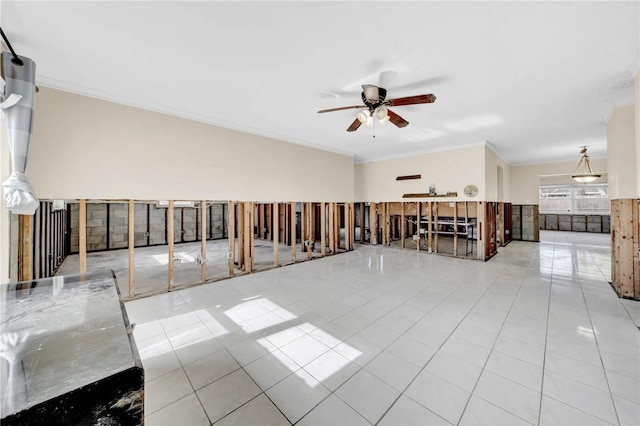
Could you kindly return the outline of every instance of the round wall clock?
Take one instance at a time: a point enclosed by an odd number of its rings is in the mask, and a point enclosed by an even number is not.
[[[464,194],[469,197],[474,197],[478,194],[478,190],[477,186],[473,185],[467,185],[464,189]]]

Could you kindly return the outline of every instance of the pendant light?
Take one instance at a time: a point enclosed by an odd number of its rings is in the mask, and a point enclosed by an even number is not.
[[[601,175],[593,173],[589,158],[587,154],[587,148],[585,145],[580,151],[582,157],[572,177],[576,181],[582,183],[589,183],[594,181],[601,177]]]

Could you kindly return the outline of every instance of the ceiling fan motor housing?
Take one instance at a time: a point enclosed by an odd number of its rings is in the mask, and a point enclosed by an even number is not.
[[[374,110],[383,104],[386,97],[386,89],[371,85],[363,85],[363,91],[361,95],[363,102],[368,108],[372,113]]]

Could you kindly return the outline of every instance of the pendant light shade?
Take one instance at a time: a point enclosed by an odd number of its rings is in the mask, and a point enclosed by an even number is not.
[[[581,150],[582,157],[572,177],[576,181],[582,183],[589,183],[594,181],[601,177],[601,175],[593,173],[589,158],[587,154],[587,148],[585,145]]]

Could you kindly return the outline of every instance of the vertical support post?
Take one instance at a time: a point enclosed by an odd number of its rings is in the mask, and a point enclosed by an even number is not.
[[[19,252],[18,259],[18,281],[28,281],[32,279],[32,272],[31,261],[32,257],[31,230],[31,216],[27,215],[18,215],[18,238],[19,242],[18,251]]]
[[[253,246],[253,204],[254,203],[250,202],[243,203],[244,207],[244,272],[252,272],[253,268],[253,260],[252,256]]]
[[[274,260],[274,266],[279,266],[279,239],[280,233],[279,224],[280,220],[279,207],[279,203],[273,203],[273,212],[272,216],[273,220],[272,230],[273,240],[274,254],[273,252]]]
[[[437,253],[438,251],[438,237],[439,233],[438,232],[439,228],[438,221],[438,202],[434,202],[432,206],[433,212],[433,221],[434,233],[433,252]]]
[[[314,240],[313,239],[313,225],[312,216],[313,214],[312,203],[308,202],[307,205],[306,209],[307,215],[307,239],[310,241]],[[312,258],[312,245],[308,245],[306,249],[307,253],[307,258],[310,259]]]
[[[345,202],[344,205],[343,217],[344,222],[345,236],[345,251],[351,250],[350,249],[350,236],[349,227],[350,229],[349,222],[349,204]]]
[[[326,255],[326,204],[325,202],[321,202],[320,216],[321,226],[321,255],[324,256]]]
[[[87,219],[87,212],[86,199],[81,199],[79,202],[79,265],[80,273],[85,273],[87,270],[87,249],[86,245]]]
[[[335,254],[334,248],[335,246],[334,239],[335,241],[335,234],[334,217],[335,219],[334,210],[334,203],[330,202],[328,205],[329,213],[328,228],[329,226],[329,249],[331,253],[331,254]]]
[[[128,204],[128,253],[129,257],[128,292],[129,297],[132,298],[135,296],[135,259],[134,255],[135,247],[135,205],[134,200],[129,199]]]
[[[339,249],[341,240],[340,225],[340,212],[338,203],[334,203],[334,239],[334,252],[337,253]]]
[[[378,229],[377,223],[378,219],[377,208],[376,203],[372,202],[370,204],[370,245],[377,245]]]
[[[305,246],[305,242],[307,234],[306,235],[307,218],[306,203],[302,202],[301,203],[301,252],[305,252],[306,248]]]
[[[174,212],[174,201],[169,199],[167,225],[168,255],[168,289],[171,290],[174,285],[174,247],[175,235]]]
[[[354,250],[355,248],[355,204],[353,203],[349,203],[350,217],[350,234],[351,238],[350,239],[351,245],[350,250]]]
[[[453,233],[454,231],[453,238],[453,248],[454,256],[458,256],[458,221],[457,223],[458,215],[458,203],[454,201],[453,212],[453,220],[454,224]]]
[[[204,283],[206,280],[206,272],[207,250],[207,240],[206,236],[207,222],[207,214],[206,212],[207,208],[207,204],[206,200],[202,200],[200,209],[201,213],[201,223],[200,221],[201,229],[200,233],[201,243],[201,281]]]
[[[296,262],[296,246],[297,242],[296,223],[297,218],[296,209],[296,204],[294,201],[291,205],[291,222],[290,220],[291,228],[291,258],[292,262]]]
[[[404,250],[405,247],[406,239],[406,230],[405,209],[405,201],[401,202],[401,246]]]
[[[235,224],[235,204],[233,201],[229,201],[227,210],[228,218],[227,223],[228,245],[228,251],[227,255],[228,261],[228,270],[229,276],[234,276],[235,248],[236,229]]]
[[[391,224],[390,203],[386,201],[384,209],[385,213],[385,244],[386,246],[390,246],[391,242]]]
[[[417,251],[420,251],[421,237],[422,226],[421,219],[421,202],[416,202],[416,210],[417,233],[418,234],[417,247],[416,246]]]
[[[245,233],[244,220],[245,217],[244,212],[244,203],[236,203],[237,208],[236,212],[237,218],[237,235],[238,241],[237,260],[239,269],[244,269],[244,265],[245,261],[244,252],[245,239],[244,237]]]
[[[365,203],[361,201],[360,206],[359,218],[360,224],[360,242],[364,244],[365,238]]]
[[[427,215],[428,219],[427,228],[427,250],[430,254],[433,250],[433,229],[434,231],[433,224],[433,206],[430,200],[427,204]]]

